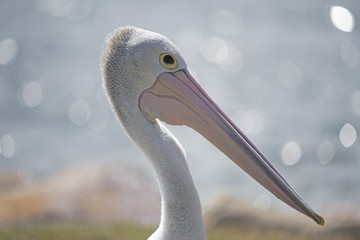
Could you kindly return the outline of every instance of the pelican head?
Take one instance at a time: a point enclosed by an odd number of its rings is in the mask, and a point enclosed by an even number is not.
[[[267,159],[255,146],[236,126],[224,112],[220,109],[195,80],[188,71],[186,63],[176,47],[170,40],[160,34],[133,27],[124,27],[116,30],[107,40],[107,46],[104,50],[102,60],[103,84],[110,102],[118,118],[129,135],[145,153],[150,158],[155,156],[150,153],[160,144],[154,146],[152,137],[155,135],[148,130],[159,124],[158,120],[174,125],[186,125],[197,131],[264,187],[288,205],[309,217],[319,224],[324,225],[324,219],[314,212],[298,195],[283,178]],[[156,155],[161,158],[163,154]]]
[[[158,77],[163,73],[173,73],[187,68],[186,64],[175,45],[168,39],[160,34],[129,26],[117,29],[107,39],[107,47],[104,49],[102,57],[102,66],[103,84],[110,102],[118,118],[124,126],[128,134],[134,139],[133,134],[138,135],[133,131],[135,122],[140,121],[145,115],[139,113],[140,95],[147,89],[153,86]],[[144,133],[139,135],[145,136]]]

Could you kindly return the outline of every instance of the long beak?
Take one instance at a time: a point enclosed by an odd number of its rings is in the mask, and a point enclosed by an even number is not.
[[[277,197],[290,206],[295,209],[311,218],[320,225],[324,226],[324,219],[313,211],[298,195],[290,186],[266,158],[244,134],[235,125],[230,119],[205,92],[186,69],[171,73],[164,73],[160,74],[153,86],[143,91],[139,101],[139,105],[141,110],[148,120],[154,122],[156,118],[172,125],[186,125],[194,129],[214,145],[253,178]]]

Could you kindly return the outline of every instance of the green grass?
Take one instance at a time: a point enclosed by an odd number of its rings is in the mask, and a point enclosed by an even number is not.
[[[154,228],[141,226],[130,224],[34,224],[30,225],[19,225],[0,230],[0,240],[73,240],[113,240],[117,239],[126,240],[144,240],[148,238],[155,229]],[[337,239],[348,240],[356,239],[349,236],[336,234],[312,235],[307,235],[296,233],[286,232],[275,230],[261,230],[253,228],[219,227],[217,228],[212,228],[207,230],[208,240],[256,240],[260,239],[275,240],[333,240]]]

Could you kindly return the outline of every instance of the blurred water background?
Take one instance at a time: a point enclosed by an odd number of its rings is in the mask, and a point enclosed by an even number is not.
[[[24,185],[30,184],[37,179],[46,178],[75,164],[113,160],[141,169],[152,178],[152,169],[146,159],[128,138],[116,120],[106,100],[101,85],[100,56],[107,34],[119,26],[132,25],[161,33],[171,39],[180,49],[192,73],[210,95],[273,163],[287,180],[314,209],[327,213],[346,212],[359,215],[360,191],[360,141],[357,136],[360,130],[360,26],[360,5],[357,0],[339,1],[271,1],[267,0],[169,1],[105,1],[55,0],[19,1],[1,0],[0,5],[0,170],[15,172]],[[190,128],[168,126],[184,146],[195,182],[203,202],[223,190],[246,199],[261,209],[273,208],[288,212],[288,207],[282,204],[251,179],[215,148]]]

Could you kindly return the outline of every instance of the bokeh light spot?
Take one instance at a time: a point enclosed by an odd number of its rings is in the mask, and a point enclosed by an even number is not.
[[[355,128],[349,123],[346,123],[341,129],[339,135],[340,140],[342,144],[345,148],[348,148],[353,145],[356,140],[357,136]]]
[[[333,145],[329,142],[328,141],[324,141],[318,146],[317,151],[317,157],[318,161],[322,164],[326,164],[330,162],[334,157],[335,153],[335,149]]]
[[[290,141],[283,145],[283,146],[281,150],[281,159],[285,165],[290,166],[294,165],[300,161],[302,155],[302,151],[300,146],[297,142],[293,141]]]
[[[11,39],[6,39],[0,42],[0,64],[3,65],[7,65],[12,63],[16,58],[18,54],[18,46],[16,40],[9,38]]]
[[[25,105],[28,107],[32,108],[36,106],[41,102],[42,96],[42,90],[41,86],[39,82],[35,81],[35,82],[28,83],[24,88],[22,92],[22,99]]]
[[[206,39],[201,42],[199,48],[200,52],[204,59],[210,62],[217,63],[215,62],[220,62],[226,59],[228,55],[228,46],[226,42],[222,39],[217,37],[211,37]]]
[[[337,6],[332,6],[330,10],[330,17],[333,24],[336,28],[342,31],[347,32],[352,32],[354,28],[355,24],[355,20],[353,14],[347,9],[343,7]]]
[[[89,105],[86,101],[82,100],[77,100],[71,104],[67,112],[67,115],[71,122],[76,125],[81,126],[87,123],[88,117],[90,113],[90,109]]]
[[[15,143],[14,139],[11,135],[7,134],[5,134],[0,138],[1,154],[7,158],[11,158],[13,155],[15,151]]]
[[[228,47],[223,49],[227,51],[221,56],[224,56],[217,61],[217,63],[223,71],[231,73],[235,73],[240,71],[242,69],[243,63],[243,58],[241,52],[235,48],[231,46]]]

